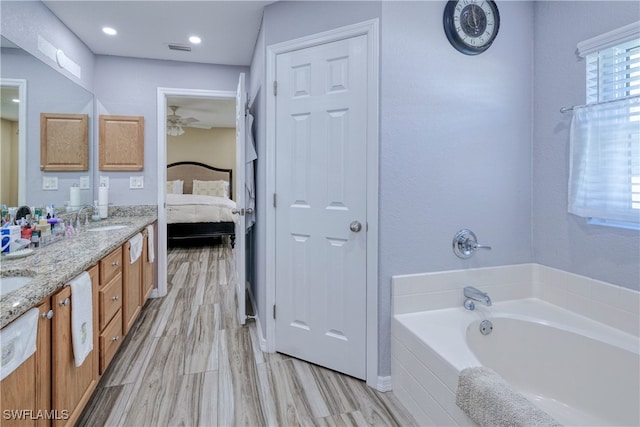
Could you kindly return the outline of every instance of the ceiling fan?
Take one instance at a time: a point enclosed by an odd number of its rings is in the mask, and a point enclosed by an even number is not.
[[[176,112],[179,107],[177,106],[169,106],[173,113],[167,115],[167,134],[170,136],[179,136],[185,133],[183,126],[188,126],[198,121],[198,120],[192,117],[184,118],[181,116],[176,114]]]

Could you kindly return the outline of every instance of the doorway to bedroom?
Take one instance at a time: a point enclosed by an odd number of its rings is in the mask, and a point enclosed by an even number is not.
[[[190,247],[217,244],[228,246],[233,254],[232,266],[236,285],[238,319],[240,324],[244,324],[245,318],[246,258],[253,258],[246,253],[245,217],[252,211],[245,202],[247,192],[244,177],[246,172],[245,145],[245,122],[246,96],[244,88],[244,75],[240,75],[237,92],[184,89],[158,88],[158,248],[163,252],[158,254],[158,283],[157,296],[167,295],[167,257],[170,244]]]

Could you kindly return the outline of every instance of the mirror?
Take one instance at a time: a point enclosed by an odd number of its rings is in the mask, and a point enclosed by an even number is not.
[[[80,86],[19,47],[3,36],[0,40],[2,71],[0,82],[2,98],[2,108],[0,112],[2,139],[2,150],[0,155],[2,187],[0,191],[1,202],[11,206],[26,205],[30,206],[55,205],[57,209],[63,207],[70,199],[70,188],[75,185],[80,186],[80,204],[93,204],[93,174],[91,161],[87,172],[42,172],[40,165],[40,113],[54,113],[87,114],[89,118],[89,159],[94,158],[93,149],[92,121],[94,114],[93,94]],[[10,148],[5,149],[5,131],[12,143]],[[12,102],[16,94],[20,102]],[[5,110],[5,92],[8,100]],[[5,168],[5,164],[12,166]]]

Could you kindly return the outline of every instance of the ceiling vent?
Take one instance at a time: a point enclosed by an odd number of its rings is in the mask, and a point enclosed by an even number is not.
[[[189,46],[177,44],[169,44],[168,46],[170,50],[174,50],[181,51],[189,52],[191,51],[191,47]]]

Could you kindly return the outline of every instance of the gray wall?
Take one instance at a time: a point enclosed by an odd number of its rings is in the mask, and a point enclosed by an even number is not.
[[[632,289],[640,290],[640,233],[634,231],[586,224],[585,219],[567,213],[567,193],[570,114],[560,114],[559,109],[564,106],[585,104],[585,63],[575,56],[576,44],[581,41],[640,20],[640,3],[631,1],[571,2],[535,2],[535,65],[534,84],[535,90],[534,111],[533,178],[533,222],[534,262],[609,282]]]
[[[94,64],[94,55],[86,45],[81,41],[40,1],[13,1],[1,0],[0,5],[0,26],[2,35],[57,71],[91,92],[93,88]],[[43,37],[57,48],[63,50],[66,56],[81,67],[81,79],[61,68],[53,60],[41,53],[38,49],[38,34]]]
[[[478,56],[462,55],[451,46],[443,32],[442,15],[446,2],[382,2],[380,188],[380,291],[379,295],[380,375],[390,374],[390,280],[393,275],[531,262],[531,145],[533,5],[529,2],[498,2],[501,24],[497,39],[489,50]],[[476,233],[480,242],[494,247],[492,251],[481,251],[468,260],[457,259],[452,250],[452,238],[460,228],[470,228]],[[483,283],[468,283],[481,287]]]
[[[131,58],[100,55],[96,57],[96,70],[94,92],[96,100],[97,117],[102,114],[145,116],[144,172],[101,172],[96,169],[95,182],[99,185],[99,175],[108,176],[110,185],[109,202],[118,205],[157,204],[157,198],[157,87],[189,89],[218,90],[235,92],[238,82],[238,77],[241,72],[249,73],[247,67],[226,66]],[[129,176],[144,176],[144,189],[129,190]]]

